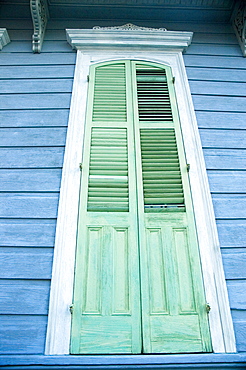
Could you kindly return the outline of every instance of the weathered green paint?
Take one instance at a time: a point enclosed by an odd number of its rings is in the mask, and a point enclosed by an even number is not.
[[[132,61],[120,61],[91,67],[84,151],[82,170],[75,280],[71,346],[71,353],[166,353],[211,351],[210,338],[197,241],[186,165],[170,68],[156,65]]]

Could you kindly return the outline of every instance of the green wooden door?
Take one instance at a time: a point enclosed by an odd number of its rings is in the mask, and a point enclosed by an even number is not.
[[[74,301],[72,320],[71,353],[167,353],[211,351],[211,347],[201,269],[186,166],[170,68],[150,63],[130,61],[119,61],[91,67],[85,138],[83,156],[75,276]]]

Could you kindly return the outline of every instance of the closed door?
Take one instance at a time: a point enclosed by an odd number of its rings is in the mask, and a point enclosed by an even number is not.
[[[89,82],[89,91],[81,179],[73,312],[72,319],[71,353],[100,354],[105,353],[166,353],[211,351],[211,347],[200,261],[186,165],[171,72],[170,68],[151,63],[126,60],[101,64],[91,67]]]

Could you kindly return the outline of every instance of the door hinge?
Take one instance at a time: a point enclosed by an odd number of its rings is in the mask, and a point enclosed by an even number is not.
[[[79,168],[81,172],[82,170],[82,163],[79,163]]]
[[[190,164],[188,164],[186,165],[187,171],[188,173],[190,170]]]
[[[87,75],[87,82],[89,82],[89,75]]]
[[[173,77],[172,79],[173,85],[175,82],[175,77]]]
[[[72,303],[69,307],[69,308],[71,315],[73,313],[73,309],[74,305]]]
[[[206,310],[208,314],[211,310],[211,307],[207,302],[206,306]]]

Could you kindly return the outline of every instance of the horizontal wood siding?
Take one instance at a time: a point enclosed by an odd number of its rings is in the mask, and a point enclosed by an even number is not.
[[[31,53],[32,22],[17,20],[2,20],[1,27],[7,27],[12,42],[4,47],[0,55],[0,107],[1,111],[0,154],[1,205],[0,226],[1,239],[0,252],[1,259],[0,274],[1,298],[1,353],[10,354],[42,354],[44,350],[54,241],[60,182],[76,54],[66,41],[65,28],[91,28],[96,22],[71,21],[49,21],[41,55]],[[142,25],[157,27],[166,27],[171,30],[194,31],[194,40],[184,56],[187,72],[201,136],[215,210],[237,341],[237,351],[246,351],[246,304],[245,300],[246,268],[246,216],[245,211],[246,167],[245,128],[246,108],[245,97],[246,65],[232,28],[224,24],[199,24],[171,23],[164,24],[156,22]],[[99,24],[107,26],[111,23],[104,21]],[[129,22],[128,18],[118,23],[123,24]]]
[[[57,211],[67,127],[76,54],[67,43],[65,39],[65,31],[59,30],[57,39],[55,30],[48,34],[48,45],[44,44],[51,52],[38,55],[31,52],[32,23],[23,21],[24,30],[14,29],[9,31],[12,42],[10,48],[4,48],[0,55],[0,113],[1,117],[0,138],[0,180],[1,184],[0,199],[0,232],[1,236],[0,253],[0,313],[1,317],[0,340],[0,352],[6,354],[40,354],[44,353],[51,276]],[[63,33],[62,41],[58,40]]]
[[[246,351],[246,302],[245,298],[246,284],[246,176],[245,168],[246,158],[246,63],[236,43],[235,36],[228,34],[230,28],[228,25],[228,31],[222,35],[211,29],[210,34],[206,35],[199,33],[195,34],[192,45],[188,49],[184,57],[185,62],[203,147],[218,229],[224,266],[233,318],[238,351]]]

